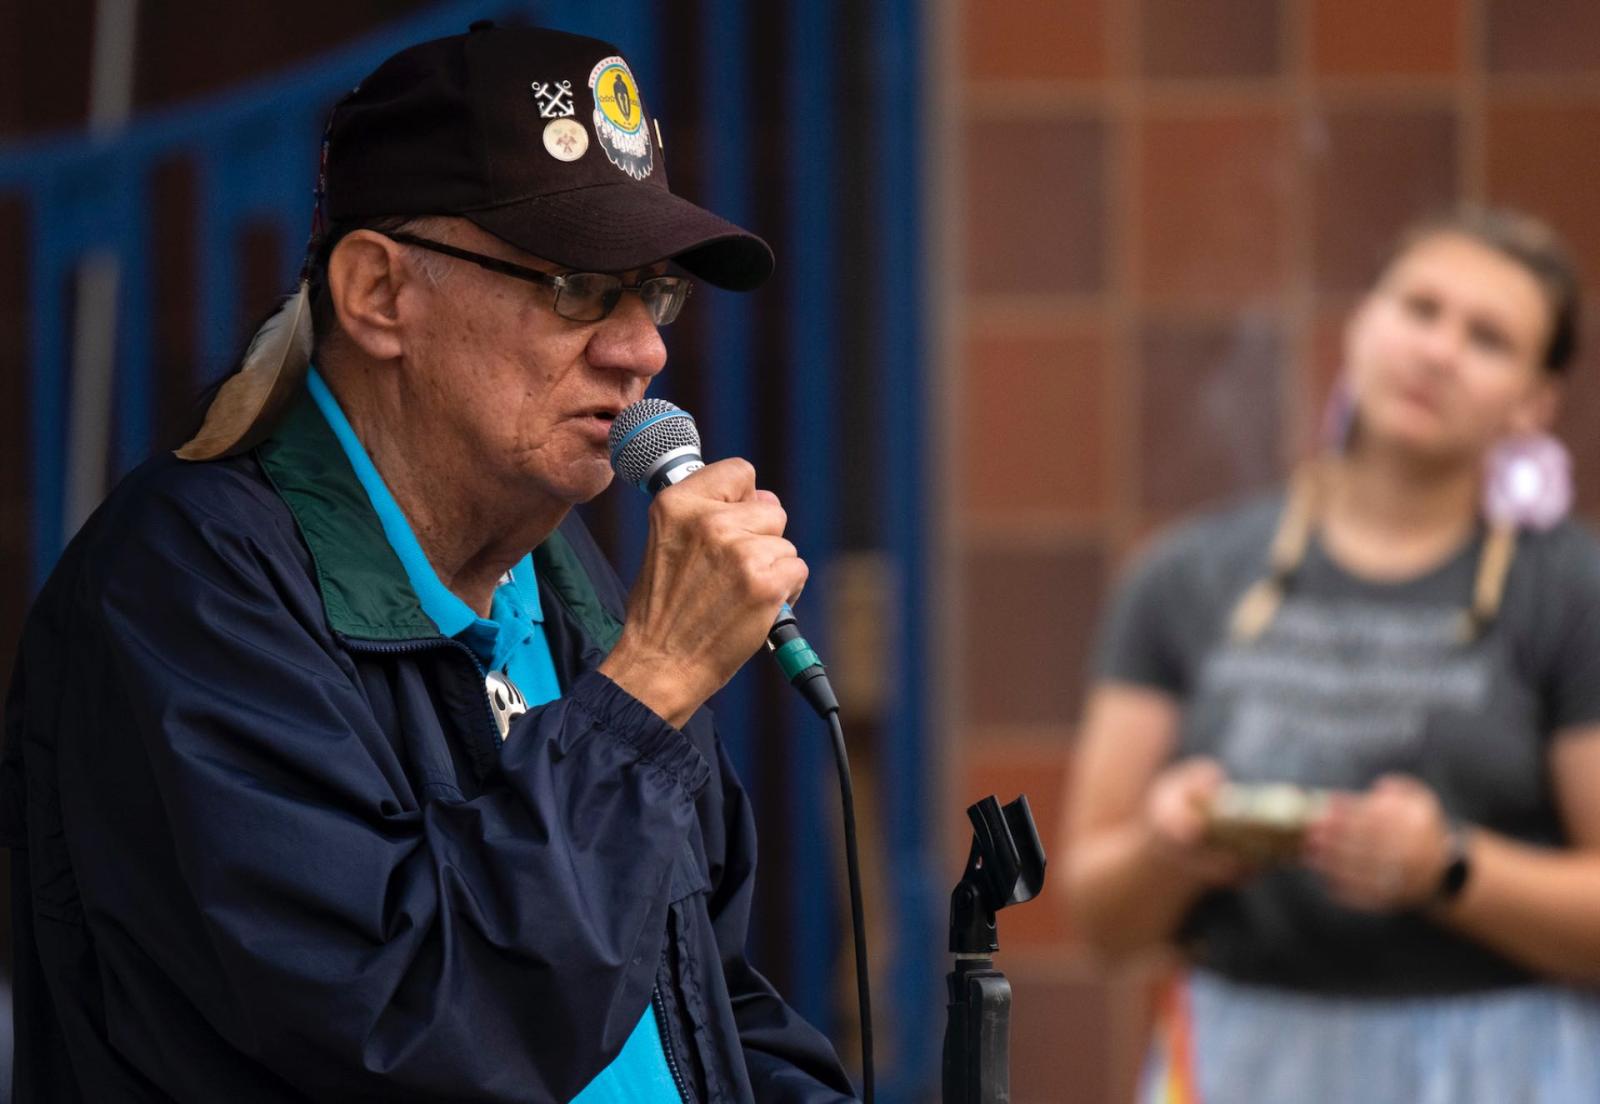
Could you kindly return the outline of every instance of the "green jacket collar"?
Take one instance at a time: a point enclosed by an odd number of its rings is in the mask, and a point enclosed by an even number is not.
[[[302,390],[268,440],[258,446],[257,457],[272,484],[291,511],[312,556],[329,624],[335,631],[352,638],[379,641],[442,639],[433,621],[424,612],[416,594],[341,446],[308,393]],[[603,605],[577,554],[559,530],[534,551],[536,572],[597,645],[609,652],[620,632],[620,623]]]

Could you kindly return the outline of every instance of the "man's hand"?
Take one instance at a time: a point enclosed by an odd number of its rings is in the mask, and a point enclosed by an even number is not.
[[[651,506],[649,533],[641,572],[631,594],[621,638],[599,670],[677,728],[713,693],[723,685],[763,642],[783,602],[797,597],[809,574],[795,547],[782,536],[787,516],[774,494],[756,488],[754,468],[742,459],[726,459],[710,465],[657,494]]]
[[[1449,823],[1435,794],[1421,781],[1405,775],[1390,775],[1379,779],[1367,793],[1334,794],[1325,815],[1308,829],[1305,844],[1306,865],[1321,875],[1335,899],[1349,907],[1372,911],[1392,911],[1424,904],[1435,895],[1449,857]]]

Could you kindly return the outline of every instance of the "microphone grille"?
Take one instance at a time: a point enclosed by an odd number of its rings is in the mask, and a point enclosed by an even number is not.
[[[617,474],[628,483],[643,487],[658,461],[670,452],[687,447],[699,451],[701,442],[693,416],[671,402],[657,398],[645,398],[625,408],[614,420],[609,432],[611,463]]]

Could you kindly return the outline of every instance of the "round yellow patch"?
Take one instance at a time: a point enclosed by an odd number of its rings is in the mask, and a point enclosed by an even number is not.
[[[606,119],[624,133],[636,133],[643,123],[642,106],[637,86],[625,64],[614,63],[603,67],[591,82],[597,106]]]

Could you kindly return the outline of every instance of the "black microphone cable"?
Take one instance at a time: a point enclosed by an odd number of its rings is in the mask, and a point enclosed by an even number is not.
[[[873,1042],[870,1000],[870,985],[852,779],[838,702],[818,654],[799,632],[792,608],[785,602],[766,641],[786,677],[829,726],[839,780],[850,899],[861,1036],[864,1101],[871,1104],[874,1094]]]
[[[839,706],[820,657],[800,633],[791,607],[784,603],[766,642],[787,679],[829,726],[839,781],[850,900],[861,1037],[864,1104],[874,1104],[875,1083],[869,971],[852,780]],[[623,479],[652,495],[703,467],[698,429],[688,412],[665,400],[648,397],[629,406],[615,418],[609,435],[612,466]]]
[[[863,1071],[863,1101],[872,1104],[874,1097],[873,1035],[871,1012],[870,988],[863,904],[853,797],[853,786],[843,730],[838,711],[834,709],[826,715],[831,732],[840,788],[850,899],[859,1012]]]

